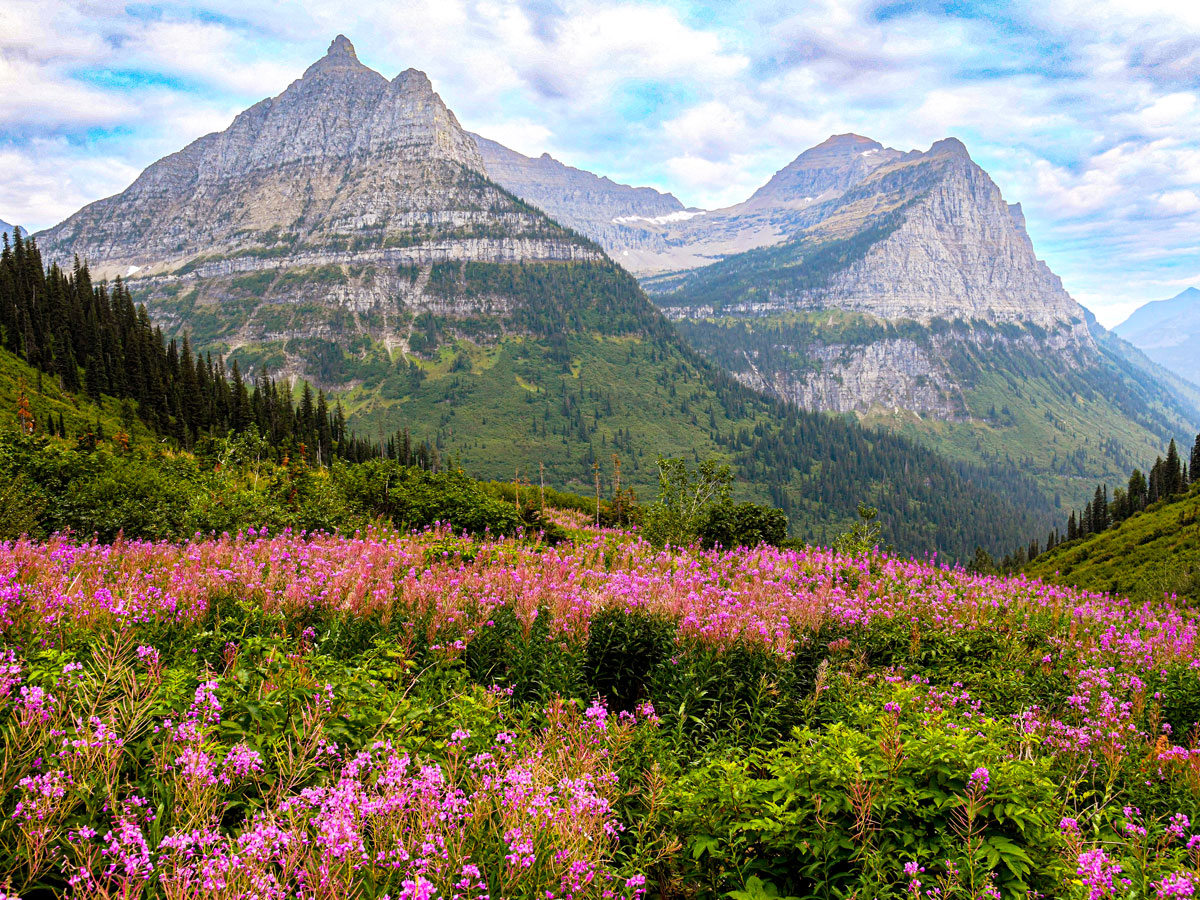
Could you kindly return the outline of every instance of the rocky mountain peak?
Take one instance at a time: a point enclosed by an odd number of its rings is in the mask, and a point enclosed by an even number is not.
[[[860,152],[871,149],[883,149],[883,145],[873,139],[853,133],[832,135],[824,141],[807,151],[806,155],[819,151],[837,150],[843,152]]]
[[[408,68],[395,77],[392,84],[401,88],[409,93],[434,95],[433,85],[426,73],[414,68]]]
[[[149,167],[125,192],[87,207],[43,235],[43,246],[52,258],[66,260],[78,253],[104,275],[174,271],[197,257],[249,259],[270,252],[269,259],[288,259],[302,248],[315,258],[328,259],[332,247],[399,248],[393,255],[423,259],[448,252],[462,259],[485,259],[499,251],[471,235],[553,235],[552,239],[505,246],[502,252],[512,257],[559,258],[595,254],[530,213],[516,210],[486,178],[486,169],[478,148],[434,90],[426,73],[409,67],[391,81],[360,62],[349,39],[338,34],[324,56],[280,94],[243,111],[225,131],[207,135]],[[356,257],[354,253],[340,251],[340,263]]]
[[[867,176],[873,170],[900,157],[899,151],[888,149],[876,141],[856,134],[843,134],[832,136],[816,146],[805,151],[777,173],[742,206],[748,207],[803,208],[828,199],[844,191]]]
[[[331,43],[325,56],[315,62],[305,71],[302,80],[307,80],[323,73],[344,73],[348,72],[363,73],[369,73],[377,78],[383,78],[359,61],[353,44],[343,35],[339,34]]]
[[[338,34],[330,44],[326,56],[350,57],[357,61],[357,57],[355,49],[353,45],[346,36],[342,34]]]
[[[948,137],[934,143],[926,155],[929,156],[948,156],[970,160],[970,155],[965,146],[959,139],[952,137]]]

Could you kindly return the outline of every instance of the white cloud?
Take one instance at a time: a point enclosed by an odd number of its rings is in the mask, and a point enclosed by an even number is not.
[[[228,122],[236,111],[285,88],[342,31],[355,42],[361,59],[391,77],[408,66],[424,69],[464,125],[533,157],[543,152],[618,179],[672,190],[685,204],[712,208],[742,200],[801,151],[834,133],[856,131],[902,149],[922,148],[951,133],[961,138],[1013,201],[1022,201],[1036,245],[1070,290],[1102,311],[1175,292],[1174,283],[1200,277],[1200,4],[1154,0],[1074,0],[1006,5],[1006,19],[914,11],[879,19],[875,0],[818,0],[800,5],[761,0],[689,11],[686,0],[357,0],[164,0],[153,7],[127,7],[124,0],[8,0],[0,9],[0,156],[9,177],[0,183],[0,217],[45,227],[80,204],[124,187],[145,164]],[[142,85],[89,76],[115,71],[148,74]]]
[[[35,231],[44,226],[58,222],[88,203],[124,189],[139,174],[137,169],[114,157],[79,157],[71,146],[60,140],[36,141],[23,150],[0,150],[0,170],[6,174],[0,181],[0,217]]]

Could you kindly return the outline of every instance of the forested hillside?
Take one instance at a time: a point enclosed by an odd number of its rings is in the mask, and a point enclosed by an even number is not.
[[[688,349],[644,300],[631,276],[609,263],[607,279],[597,277],[597,266],[442,267],[431,288],[462,296],[486,296],[498,278],[527,298],[523,334],[499,336],[494,343],[476,343],[461,334],[462,324],[431,316],[426,322],[431,348],[419,363],[397,358],[376,381],[369,377],[336,401],[308,389],[285,390],[257,364],[252,378],[217,357],[192,353],[190,339],[167,340],[121,282],[93,285],[85,265],[70,273],[43,267],[36,245],[22,240],[0,258],[0,298],[6,347],[35,368],[92,396],[130,399],[140,420],[181,448],[254,425],[281,457],[300,454],[313,465],[382,454],[427,465],[452,457],[474,476],[505,479],[512,475],[590,493],[597,464],[607,497],[615,490],[615,462],[622,464],[622,486],[635,486],[646,500],[657,480],[657,457],[688,448],[695,459],[721,455],[735,464],[743,497],[781,507],[798,537],[826,542],[853,523],[860,501],[878,506],[885,539],[905,553],[939,552],[962,558],[980,544],[999,552],[1050,526],[1050,511],[1034,484],[1010,470],[986,471],[947,461],[900,437],[768,400],[706,363]],[[354,439],[344,424],[353,417],[368,440]]]

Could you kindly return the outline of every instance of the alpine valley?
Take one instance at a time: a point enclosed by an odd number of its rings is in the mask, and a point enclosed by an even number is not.
[[[49,262],[84,261],[93,279],[121,280],[165,333],[248,371],[305,380],[338,394],[353,428],[374,438],[402,429],[475,475],[590,490],[599,465],[644,497],[654,493],[658,454],[732,461],[746,495],[783,507],[797,536],[822,540],[853,521],[860,500],[878,506],[886,537],[905,553],[937,549],[962,559],[979,544],[1001,552],[1056,523],[1055,501],[1078,503],[1100,477],[1117,476],[1198,426],[1200,412],[1183,381],[1172,387],[1148,359],[1102,330],[1034,254],[1021,217],[956,140],[941,141],[926,153],[894,151],[858,136],[838,136],[801,155],[742,205],[706,213],[649,188],[630,188],[543,157],[533,160],[464,130],[421,72],[410,69],[390,80],[362,64],[341,35],[297,82],[240,114],[231,125],[152,165],[123,193],[90,205],[34,239]]]
[[[926,152],[893,150],[860,135],[833,136],[792,161],[744,203],[722,210],[661,212],[661,195],[642,212],[603,222],[581,218],[587,210],[568,193],[536,195],[548,211],[595,237],[632,270],[690,343],[745,384],[808,409],[848,414],[917,439],[957,459],[1019,465],[1065,503],[1087,500],[1082,478],[1120,479],[1131,466],[1156,457],[1171,437],[1194,435],[1200,416],[1197,388],[1106,330],[1064,290],[1060,280],[1035,255],[1019,204],[1006,204],[998,188],[956,139],[939,140]],[[535,196],[527,182],[538,170],[508,166],[497,170],[499,181],[519,196]]]

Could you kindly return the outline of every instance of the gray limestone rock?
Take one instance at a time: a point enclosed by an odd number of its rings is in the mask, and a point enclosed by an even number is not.
[[[205,136],[148,168],[124,193],[92,204],[38,237],[50,258],[67,259],[77,253],[102,274],[150,276],[173,272],[201,257],[270,258],[278,264],[308,255],[336,254],[345,262],[360,253],[401,246],[427,258],[491,260],[491,250],[499,246],[502,258],[575,258],[599,255],[577,239],[514,202],[488,180],[479,150],[435,92],[425,74],[409,68],[391,81],[359,62],[349,41],[339,34],[325,55],[282,93],[243,111],[225,131]]]

